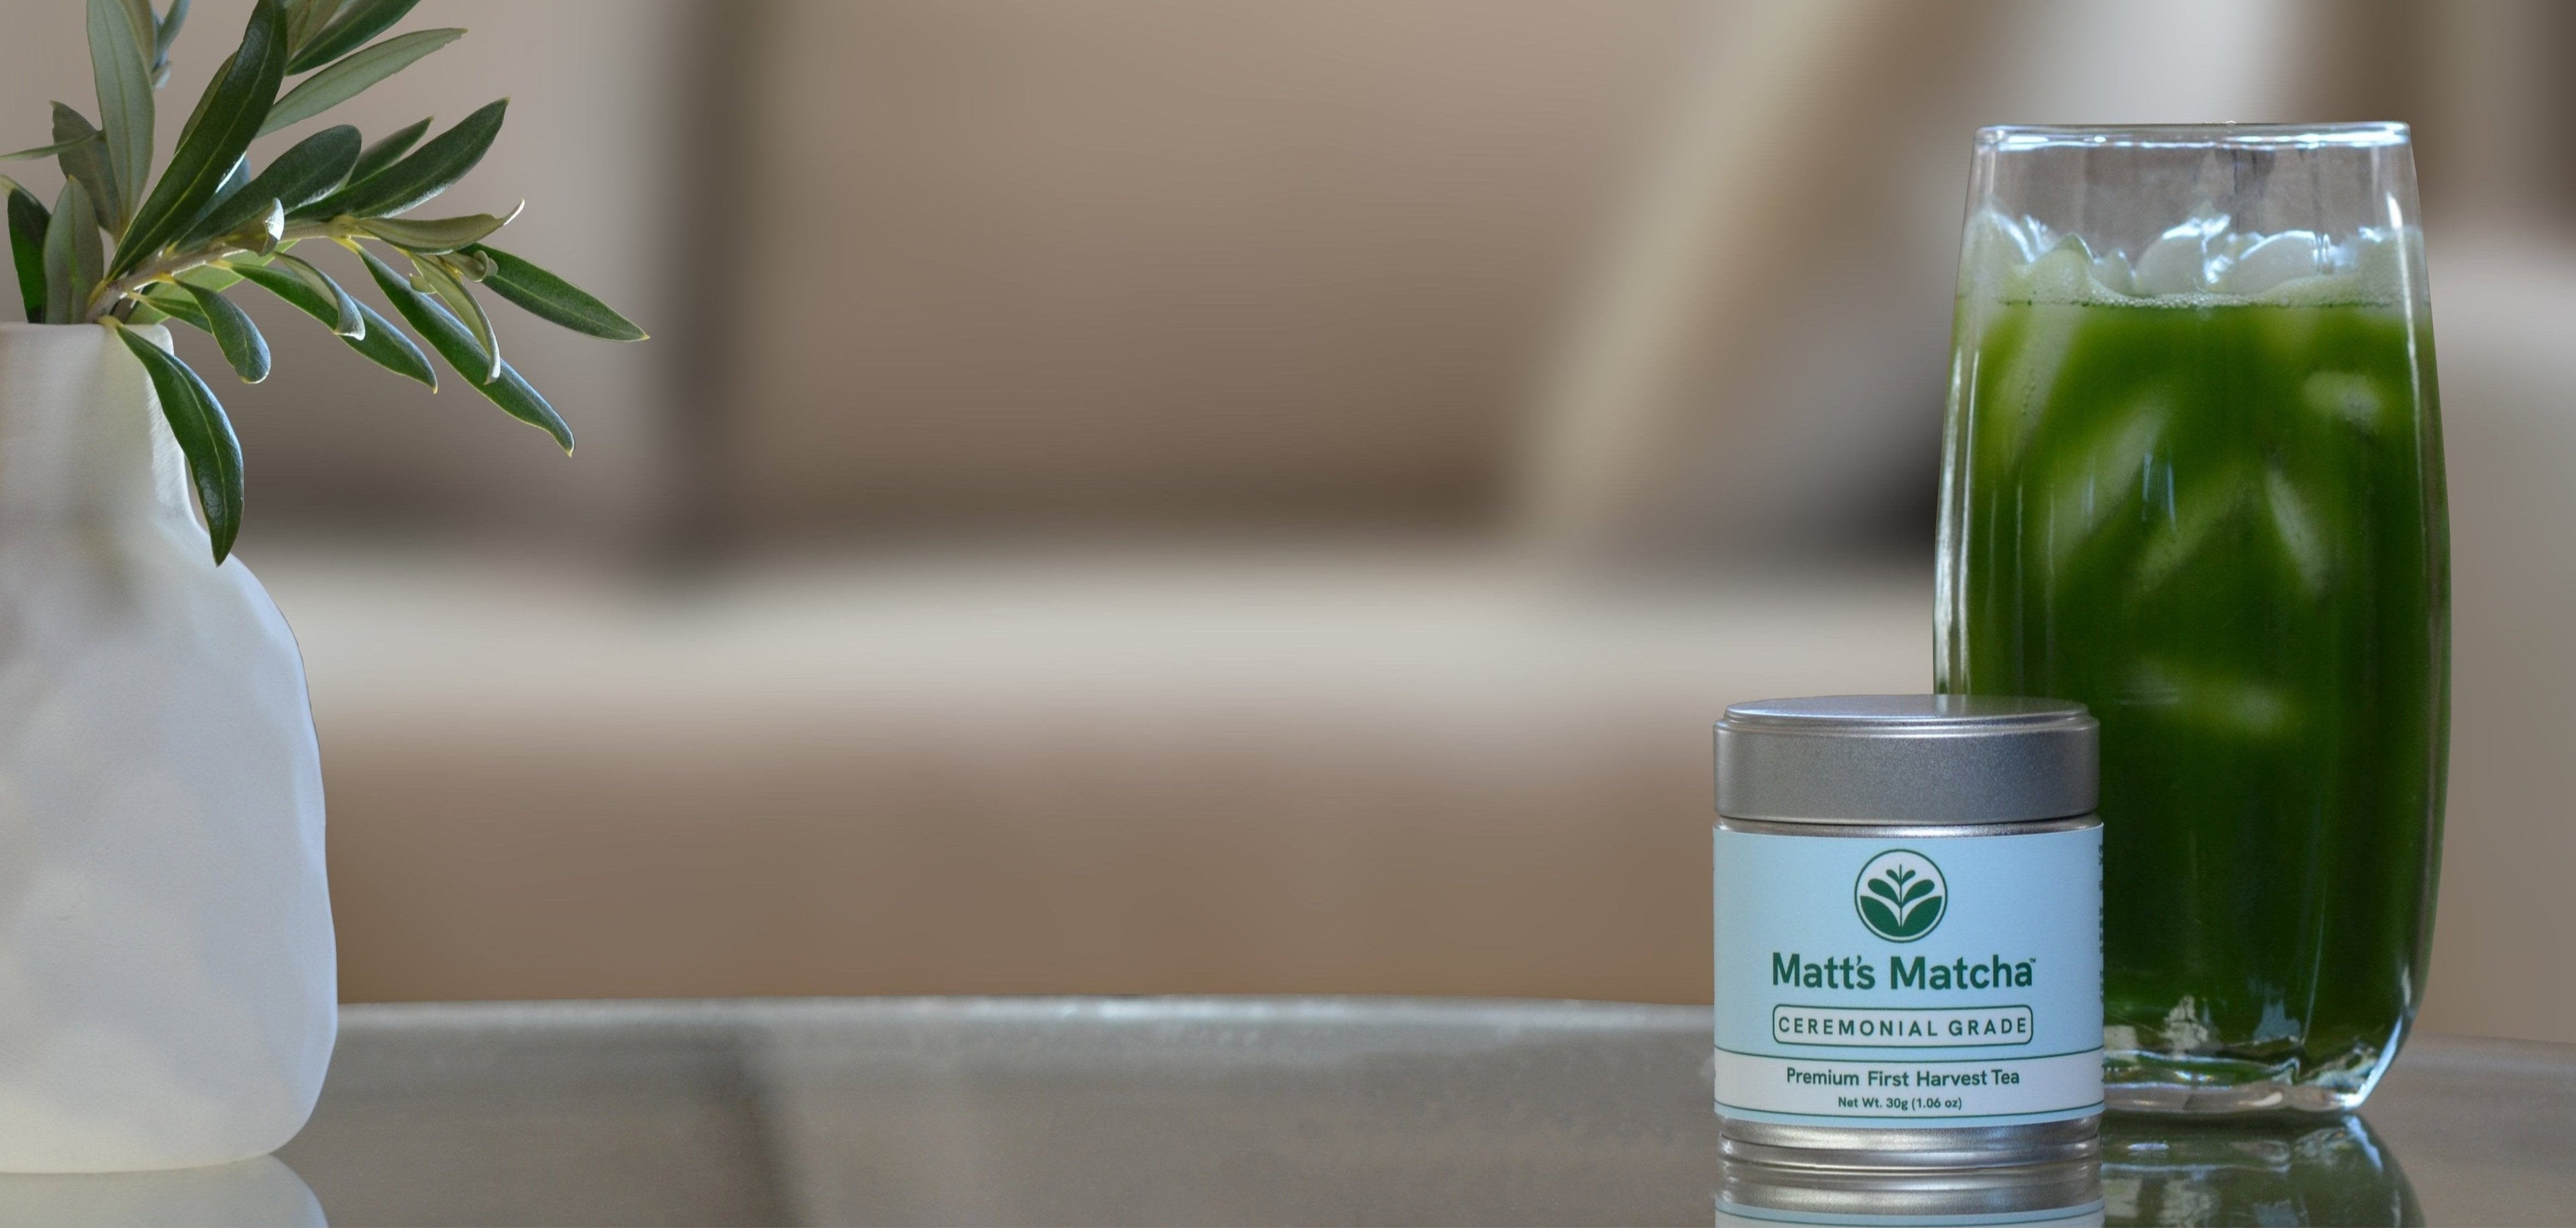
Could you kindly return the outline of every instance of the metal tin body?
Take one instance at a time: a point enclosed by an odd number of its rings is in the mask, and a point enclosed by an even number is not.
[[[2086,1160],[2098,1153],[2100,1098],[2100,822],[2093,816],[2096,725],[2079,705],[1927,696],[1865,696],[1736,705],[1718,726],[1719,820],[1715,829],[1716,1089],[1726,1156],[1768,1165],[1860,1171],[2028,1165]]]

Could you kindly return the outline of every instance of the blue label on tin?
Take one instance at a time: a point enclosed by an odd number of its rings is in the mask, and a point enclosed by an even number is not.
[[[1863,1127],[1999,1125],[2083,1117],[2101,1109],[2100,827],[2016,835],[1931,837],[1764,834],[1718,828],[1715,834],[1715,1088],[1718,1112],[1750,1120]]]

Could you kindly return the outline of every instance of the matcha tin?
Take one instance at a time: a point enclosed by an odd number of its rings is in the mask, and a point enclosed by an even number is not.
[[[2095,1155],[2102,1102],[2101,837],[2097,798],[2097,724],[2082,706],[2053,700],[1907,695],[1788,699],[1733,705],[1716,727],[1718,821],[1714,830],[1715,1096],[1727,1156],[1776,1164],[1861,1169],[2022,1165]]]

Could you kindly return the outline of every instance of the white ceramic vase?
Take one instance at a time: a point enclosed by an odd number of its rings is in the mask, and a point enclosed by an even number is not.
[[[263,1155],[293,1137],[313,1108],[336,1036],[336,953],[325,879],[323,787],[301,660],[289,629],[259,583],[237,559],[216,565],[190,496],[185,464],[138,360],[103,326],[0,325],[0,1172],[97,1172],[202,1166]]]

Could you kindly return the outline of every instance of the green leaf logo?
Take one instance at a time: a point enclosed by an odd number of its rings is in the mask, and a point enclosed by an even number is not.
[[[1895,849],[1879,853],[1862,868],[1855,887],[1855,905],[1862,923],[1875,935],[1893,942],[1911,942],[1931,933],[1946,913],[1947,889],[1941,871],[1929,858],[1911,850]]]

